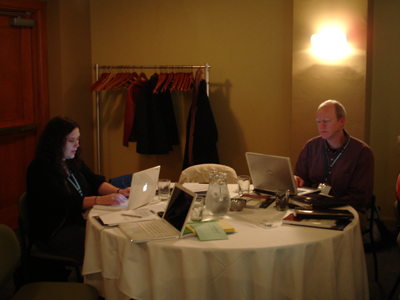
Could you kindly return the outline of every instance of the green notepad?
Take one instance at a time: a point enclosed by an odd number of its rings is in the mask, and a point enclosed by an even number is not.
[[[209,222],[216,222],[220,220],[210,220],[208,221],[203,221],[193,222],[187,223],[186,227],[184,231],[183,235],[190,234],[194,234],[192,233],[196,234],[195,231],[192,231],[188,228],[190,227],[194,229],[196,226]]]
[[[195,228],[198,238],[202,241],[219,240],[223,240],[228,239],[226,232],[222,229],[222,227],[215,222],[206,222],[208,223],[199,224],[195,224],[195,226],[191,225]]]

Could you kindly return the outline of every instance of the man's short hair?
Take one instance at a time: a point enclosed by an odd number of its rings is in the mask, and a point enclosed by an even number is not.
[[[335,100],[327,100],[320,104],[320,105],[318,108],[318,110],[330,104],[333,104],[335,107],[335,109],[337,120],[341,119],[342,117],[345,118],[346,116],[346,112],[345,108],[339,101]]]

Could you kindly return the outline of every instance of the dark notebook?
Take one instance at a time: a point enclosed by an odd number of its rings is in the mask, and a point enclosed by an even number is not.
[[[314,219],[312,218],[321,219],[350,219],[354,218],[353,214],[349,211],[348,210],[320,209],[316,209],[312,210],[300,208],[295,208],[294,210],[294,214],[299,217],[309,219]]]
[[[282,221],[283,224],[287,224],[300,226],[313,227],[325,229],[340,230],[344,230],[344,229],[347,225],[351,223],[351,220],[347,219],[315,219],[307,218],[309,219],[298,217],[300,216],[294,216],[294,214],[289,214],[289,215],[285,217]]]
[[[349,205],[349,201],[344,201],[338,198],[321,194],[310,194],[303,196],[291,196],[289,200],[290,207],[301,207],[307,209],[316,209],[327,208],[338,207],[342,206]]]

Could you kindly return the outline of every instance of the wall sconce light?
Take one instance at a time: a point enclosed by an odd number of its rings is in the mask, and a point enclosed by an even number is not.
[[[346,34],[332,31],[328,31],[317,34],[312,35],[311,40],[312,50],[315,55],[320,58],[325,59],[338,59],[343,57],[349,54],[349,48],[347,44]]]

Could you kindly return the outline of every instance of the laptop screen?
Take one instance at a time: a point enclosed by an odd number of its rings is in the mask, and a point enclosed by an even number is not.
[[[183,229],[187,217],[193,201],[197,195],[187,190],[179,184],[175,184],[175,186],[166,210],[163,216],[164,219],[172,225],[179,231]]]
[[[295,183],[289,157],[285,157],[246,152],[246,157],[250,173],[255,190],[256,189],[272,192],[278,189],[289,189],[291,194],[297,194],[297,189]]]
[[[131,189],[130,191],[128,209],[132,210],[145,205],[149,203],[155,195],[156,190],[160,171],[160,165],[155,167],[151,168],[141,171],[134,173],[132,177],[131,184]]]

